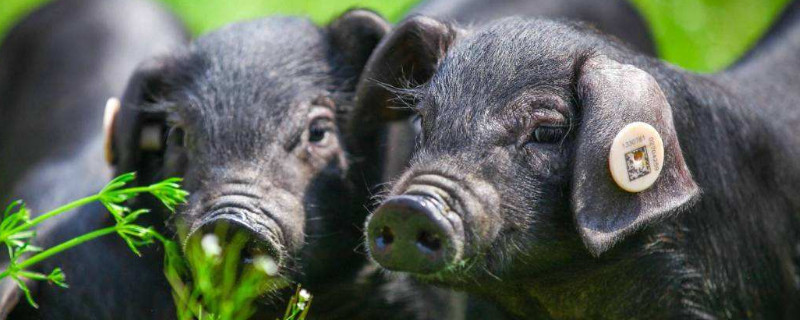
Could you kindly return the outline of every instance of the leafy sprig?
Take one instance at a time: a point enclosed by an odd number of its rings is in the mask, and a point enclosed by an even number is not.
[[[181,178],[172,178],[147,186],[125,188],[136,177],[134,173],[126,173],[115,178],[96,194],[77,200],[33,218],[29,210],[22,201],[15,201],[7,207],[0,222],[0,241],[8,250],[9,264],[0,274],[0,279],[10,277],[22,291],[30,305],[37,307],[26,281],[44,281],[68,289],[65,276],[61,268],[55,268],[48,274],[31,271],[32,266],[59,253],[97,238],[115,233],[121,237],[135,254],[141,255],[140,248],[158,241],[165,247],[165,274],[173,290],[173,295],[180,319],[217,320],[248,319],[255,311],[255,301],[264,294],[289,284],[284,280],[272,277],[278,268],[265,257],[259,257],[252,266],[244,269],[239,268],[239,255],[246,243],[244,238],[234,237],[232,242],[221,246],[217,241],[210,246],[187,246],[188,250],[183,252],[177,243],[166,238],[150,228],[136,224],[137,219],[150,211],[146,209],[132,210],[124,203],[142,194],[148,193],[155,197],[172,213],[178,205],[185,202],[188,195],[180,186]],[[114,225],[81,235],[45,250],[32,244],[37,235],[35,227],[47,220],[93,202],[100,202],[114,218]],[[283,320],[304,320],[310,307],[311,295],[299,285],[286,310]]]
[[[15,201],[4,210],[3,219],[0,223],[0,242],[6,247],[9,257],[8,265],[0,274],[0,279],[11,277],[23,292],[30,305],[38,307],[31,295],[25,280],[46,281],[65,288],[67,287],[65,276],[60,268],[55,268],[48,274],[29,271],[30,267],[56,254],[97,238],[114,233],[118,234],[135,254],[140,255],[139,247],[153,243],[155,238],[163,242],[168,240],[148,227],[144,227],[135,223],[137,218],[149,211],[145,209],[133,211],[125,205],[126,201],[144,193],[148,193],[154,196],[172,212],[177,205],[184,203],[188,193],[180,188],[180,178],[172,178],[149,186],[125,188],[127,184],[135,179],[135,173],[126,173],[115,178],[96,194],[77,200],[33,218],[30,212],[22,201]],[[35,227],[47,220],[85,205],[100,201],[115,219],[115,225],[87,233],[68,240],[45,250],[30,243],[36,236]]]

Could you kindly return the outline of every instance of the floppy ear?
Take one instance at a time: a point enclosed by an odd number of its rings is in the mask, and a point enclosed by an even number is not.
[[[111,154],[109,158],[114,166],[117,174],[135,171],[138,173],[137,184],[146,184],[154,182],[162,165],[167,129],[166,114],[160,111],[148,110],[147,105],[152,104],[165,95],[173,82],[171,78],[176,68],[171,58],[163,57],[152,59],[144,62],[138,67],[130,79],[122,99],[121,106],[111,122]]]
[[[437,68],[440,61],[454,41],[459,31],[449,25],[432,18],[421,16],[414,16],[398,24],[394,30],[382,40],[367,62],[356,89],[355,106],[346,127],[349,150],[357,164],[361,166],[359,174],[363,175],[367,184],[371,187],[382,181],[382,165],[388,161],[387,150],[381,150],[382,140],[386,139],[386,129],[389,122],[404,119],[412,115],[411,111],[403,108],[392,88],[404,88],[410,84],[423,84],[429,80]],[[413,146],[414,138],[410,137],[407,141]],[[390,156],[396,160],[397,152]]]
[[[9,277],[0,280],[0,319],[7,319],[9,315],[14,309],[20,301],[25,299],[25,294],[15,281]],[[35,292],[37,284],[37,281],[32,281],[27,279],[23,279],[30,290]]]
[[[581,105],[581,123],[578,133],[574,164],[573,189],[571,194],[574,217],[584,244],[594,256],[598,256],[635,231],[678,213],[692,204],[699,195],[699,190],[684,160],[673,123],[671,107],[656,80],[648,73],[634,66],[622,64],[602,56],[590,57],[583,65],[578,83],[578,94]],[[643,122],[652,126],[663,141],[663,158],[660,164],[655,161],[650,164],[656,166],[661,165],[660,173],[650,187],[638,192],[625,191],[613,180],[609,165],[609,154],[616,136],[624,127],[635,122]]]
[[[353,9],[344,13],[339,17],[332,21],[328,27],[333,46],[337,48],[344,57],[344,62],[351,66],[357,74],[361,72],[370,55],[383,37],[388,33],[391,27],[389,23],[382,17],[378,14],[372,11],[363,9]]]

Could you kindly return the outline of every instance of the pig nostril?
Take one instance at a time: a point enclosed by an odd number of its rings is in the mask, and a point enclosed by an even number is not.
[[[378,247],[382,249],[392,244],[394,240],[394,234],[391,228],[387,227],[389,226],[384,226],[380,231],[379,237],[376,239],[376,243]]]
[[[426,251],[433,252],[438,251],[441,247],[441,241],[438,235],[430,233],[426,231],[421,231],[417,236],[417,246]]]
[[[255,257],[262,255],[266,253],[255,241],[249,241],[245,247],[240,254],[240,258],[244,263],[248,264],[252,263]]]

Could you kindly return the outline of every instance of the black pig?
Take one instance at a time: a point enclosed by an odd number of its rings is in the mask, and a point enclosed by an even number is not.
[[[386,278],[369,265],[365,255],[355,250],[363,241],[361,228],[365,215],[362,206],[366,201],[358,190],[367,188],[350,182],[348,160],[337,127],[352,107],[352,96],[361,70],[373,49],[389,28],[388,23],[371,11],[351,10],[324,27],[318,27],[305,18],[275,17],[234,24],[198,38],[189,47],[144,63],[134,75],[123,98],[123,105],[114,123],[113,162],[118,172],[138,171],[141,183],[150,183],[170,176],[181,176],[191,196],[187,204],[177,210],[175,221],[180,240],[186,243],[223,225],[227,227],[229,235],[239,231],[249,236],[250,244],[242,255],[242,264],[251,263],[256,255],[269,255],[278,262],[281,276],[300,282],[315,295],[312,318],[374,318],[378,315],[401,319],[422,317],[441,318],[449,312],[445,304],[448,293],[416,288],[417,284]],[[154,207],[143,200],[137,206]]]
[[[180,23],[162,8],[150,2],[135,0],[56,0],[32,13],[10,31],[0,47],[0,109],[3,123],[0,127],[0,197],[4,206],[12,199],[24,199],[35,215],[97,192],[111,177],[111,171],[105,163],[102,125],[105,100],[122,93],[128,78],[139,63],[150,56],[163,53],[185,41],[187,35]],[[6,278],[0,283],[0,318],[19,319],[133,319],[174,318],[175,313],[169,287],[164,280],[162,269],[163,252],[147,249],[142,258],[137,258],[120,238],[104,237],[52,257],[34,266],[33,271],[48,273],[56,267],[62,267],[70,288],[64,289],[50,284],[33,281],[29,284],[40,309],[30,307],[15,283]],[[113,223],[101,205],[94,205],[50,219],[37,228],[36,245],[48,247]],[[7,267],[7,257],[3,252],[2,268]]]
[[[443,20],[472,25],[480,25],[501,17],[514,16],[531,16],[579,20],[619,38],[644,53],[652,56],[656,50],[645,21],[627,0],[524,0],[427,0],[421,2],[410,11],[409,15],[421,14]],[[353,178],[363,180],[360,184],[372,187],[372,193],[379,192],[382,183],[396,179],[408,165],[414,150],[416,132],[419,130],[419,117],[404,117],[404,113],[400,113],[385,124],[371,119],[371,115],[368,111],[365,119],[356,113],[353,123],[361,131],[366,126],[377,125],[381,128],[366,136],[355,137],[346,143],[353,160]],[[494,309],[473,296],[469,297],[467,316],[477,319],[490,318],[499,318],[498,314],[486,314]],[[369,203],[367,209],[373,209],[373,203]],[[370,81],[373,79],[363,78],[362,81]]]
[[[391,186],[389,195],[366,223],[367,245],[373,259],[389,270],[409,272],[419,279],[480,294],[495,301],[511,314],[521,318],[796,318],[800,301],[798,286],[800,188],[800,39],[799,2],[793,2],[777,27],[744,60],[728,70],[712,75],[696,75],[636,52],[610,38],[580,24],[536,19],[508,18],[468,31],[431,18],[416,17],[403,22],[381,42],[367,66],[358,92],[356,109],[366,118],[386,121],[407,115],[397,102],[410,103],[422,117],[419,147],[408,170]],[[630,153],[629,162],[609,163],[610,150],[618,132],[633,122],[648,122],[663,142],[663,158],[648,157],[646,168],[641,153]],[[654,174],[654,183],[645,190],[624,191],[639,174]],[[628,176],[617,185],[608,165],[627,165]],[[351,126],[355,137],[374,135],[376,126]]]

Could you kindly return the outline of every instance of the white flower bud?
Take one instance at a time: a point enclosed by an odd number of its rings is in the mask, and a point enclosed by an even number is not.
[[[221,255],[222,249],[219,244],[219,241],[217,236],[213,234],[205,234],[201,240],[201,246],[203,250],[207,257],[215,257]]]
[[[264,272],[269,276],[273,276],[278,275],[279,267],[275,261],[271,257],[263,255],[258,255],[253,260],[254,267]]]
[[[299,293],[300,302],[301,301],[307,301],[311,298],[311,294],[306,290],[305,289],[301,289]]]

